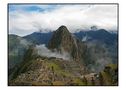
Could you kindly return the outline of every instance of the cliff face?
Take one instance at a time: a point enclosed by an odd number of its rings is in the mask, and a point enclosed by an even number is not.
[[[60,49],[58,50],[62,51],[61,47],[63,47],[64,50],[69,51],[70,51],[70,48],[73,42],[73,40],[72,36],[68,30],[65,26],[63,26],[59,27],[56,31],[55,30],[52,37],[50,41],[49,40],[48,48],[51,49]]]

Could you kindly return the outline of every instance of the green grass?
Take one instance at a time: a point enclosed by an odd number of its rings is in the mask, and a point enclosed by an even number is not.
[[[64,69],[58,64],[57,63],[59,62],[53,61],[55,62],[51,61],[47,61],[49,62],[47,64],[49,68],[53,68],[52,67],[54,68],[54,72],[55,72],[60,75],[63,75],[67,77],[72,76],[68,71],[64,71]]]
[[[54,70],[61,70],[60,66],[52,62],[48,62],[47,64],[49,68],[52,68],[53,66]]]
[[[118,65],[116,64],[110,64],[106,66],[112,67],[110,68],[113,70],[114,70],[118,68]]]
[[[102,71],[101,73],[103,77],[103,81],[104,81],[106,85],[111,85],[112,83],[112,78],[110,74],[106,72]]]
[[[74,83],[80,86],[85,85],[86,85],[86,83],[82,81],[82,80],[78,78],[74,78],[73,80],[73,84]]]

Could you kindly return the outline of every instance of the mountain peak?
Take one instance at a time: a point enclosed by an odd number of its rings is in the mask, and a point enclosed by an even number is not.
[[[66,29],[68,28],[64,25],[62,25],[58,28],[61,29]]]
[[[66,26],[63,25],[59,27],[55,32],[59,34],[64,33],[62,34],[70,33]]]
[[[72,36],[70,32],[68,31],[67,27],[62,25],[63,26],[61,26],[55,31],[54,32],[52,37],[48,45],[48,48],[53,49],[57,48],[62,44],[64,44],[64,42],[69,41],[71,40]]]

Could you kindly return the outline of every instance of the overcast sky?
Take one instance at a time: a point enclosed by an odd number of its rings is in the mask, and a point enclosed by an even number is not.
[[[43,30],[43,32],[50,30],[52,31],[55,30],[62,25],[63,25],[67,26],[70,32],[74,32],[78,29],[82,29],[85,30],[90,29],[91,26],[95,25],[99,28],[103,28],[109,30],[117,30],[117,5],[101,5],[103,4],[95,5],[88,5],[84,4],[78,5],[77,4],[73,5],[51,5],[44,5],[38,4],[40,5],[35,4],[35,5],[30,4],[20,5],[11,5],[13,4],[9,5],[9,33],[14,34],[16,34],[22,36],[29,34],[36,31]]]

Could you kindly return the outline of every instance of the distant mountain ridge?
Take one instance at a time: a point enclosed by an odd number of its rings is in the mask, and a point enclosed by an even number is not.
[[[39,32],[35,32],[29,35],[24,36],[23,38],[31,42],[32,43],[39,44],[37,45],[42,44],[47,44],[49,40],[50,40],[52,36],[52,32],[45,33]]]
[[[86,36],[90,37],[91,38],[86,41],[93,41],[94,40],[102,42],[106,44],[111,44],[111,46],[114,42],[118,42],[115,40],[118,40],[118,35],[114,33],[111,33],[107,31],[104,29],[99,29],[101,30],[91,31],[93,30],[89,31],[82,31],[75,33],[74,33],[78,38],[82,40],[82,38]]]
[[[73,34],[81,40],[87,35],[87,36],[91,38],[88,40],[95,40],[108,44],[113,44],[114,41],[118,39],[118,33],[116,31],[112,31],[110,32],[104,29],[101,29],[97,30],[94,31],[92,30],[86,31],[81,31],[73,33]],[[37,44],[46,44],[47,46],[47,44],[51,38],[53,34],[53,32],[41,33],[43,32],[34,32],[34,33],[27,35],[22,38],[24,38],[29,41],[32,42],[36,43]]]

